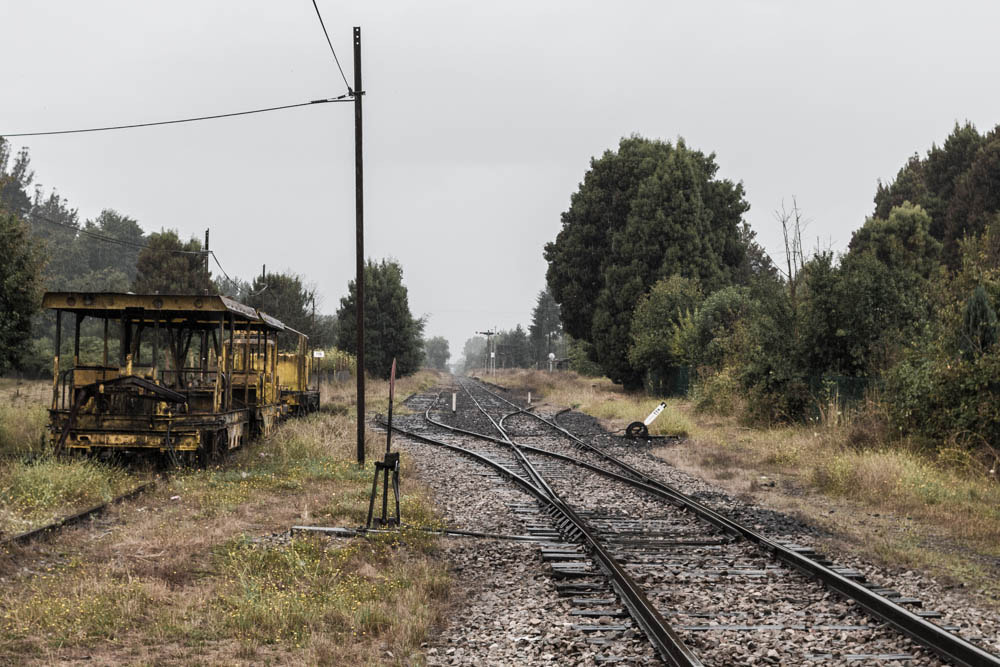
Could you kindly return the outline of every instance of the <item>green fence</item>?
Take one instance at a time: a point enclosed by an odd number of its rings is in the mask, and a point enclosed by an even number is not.
[[[809,392],[815,401],[816,409],[821,405],[826,405],[835,401],[842,406],[863,400],[868,389],[878,385],[878,379],[874,378],[835,375],[825,375],[806,377]],[[648,394],[659,397],[670,397],[687,396],[693,383],[697,379],[689,366],[677,366],[664,369],[651,370],[646,373],[645,387]]]
[[[658,370],[651,370],[646,373],[646,391],[652,395],[660,397],[667,397],[686,396],[690,389],[691,374],[689,366],[679,366]]]

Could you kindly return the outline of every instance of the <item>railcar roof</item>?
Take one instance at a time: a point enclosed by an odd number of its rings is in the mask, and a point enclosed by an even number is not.
[[[273,330],[282,331],[287,329],[281,321],[256,309],[222,295],[143,294],[112,292],[47,292],[43,297],[42,306],[47,309],[66,311],[98,318],[119,318],[125,310],[149,311],[157,319],[202,319],[217,322],[219,314],[231,315],[237,321],[256,323]]]

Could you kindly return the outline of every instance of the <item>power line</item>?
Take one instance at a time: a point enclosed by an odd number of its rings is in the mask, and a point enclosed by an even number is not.
[[[50,219],[35,212],[29,213],[29,220],[33,221],[37,220],[68,229],[76,233],[101,241],[141,250],[149,247],[148,244],[138,243],[122,239],[106,236],[83,227],[79,227],[75,225]],[[206,251],[202,250],[201,251],[179,250],[170,249],[165,251],[177,254],[204,255]]]
[[[128,129],[184,123],[226,118],[277,111],[319,104],[352,101],[351,94],[345,94],[340,96],[332,98],[319,99],[306,102],[277,106],[227,113],[186,118],[162,121],[75,129],[33,132],[11,133],[0,133],[4,137],[20,137],[43,136],[86,133]]]
[[[144,249],[146,245],[128,241],[128,240],[105,236],[82,227],[71,224],[50,219],[35,212],[31,212],[28,217],[32,221],[36,220],[65,228],[79,234],[84,235],[102,241],[138,249]],[[191,251],[181,251],[185,253]]]
[[[141,250],[147,248],[149,244],[142,244],[103,235],[75,225],[50,219],[37,213],[31,213],[30,218],[69,229],[75,232],[101,241]],[[222,266],[220,261],[214,251],[210,250],[191,251],[170,249],[165,251],[176,254],[195,255],[210,255],[223,275],[231,284],[239,286],[239,282],[231,278]],[[266,287],[254,293],[249,293],[248,296],[255,296],[266,291]]]
[[[221,272],[230,283],[239,287],[239,283],[231,278],[226,272],[223,268],[214,251],[209,250],[208,253],[213,259]]]
[[[316,0],[312,0],[313,5],[318,19],[338,69],[341,75],[347,89],[349,95],[353,95],[353,91],[345,76],[333,46],[319,9]]]

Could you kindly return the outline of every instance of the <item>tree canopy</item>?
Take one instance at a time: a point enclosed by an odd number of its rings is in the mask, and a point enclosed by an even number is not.
[[[30,236],[27,225],[13,213],[0,208],[0,245],[4,250],[4,260],[0,264],[0,373],[18,367],[31,339],[32,316],[40,307],[42,257]]]
[[[162,231],[150,234],[146,245],[140,252],[136,261],[136,276],[132,290],[138,293],[195,294],[213,291],[213,285],[210,275],[206,268],[206,260],[200,241],[194,238],[182,243],[176,230]]]
[[[365,370],[377,377],[388,379],[393,357],[397,359],[397,372],[401,375],[413,373],[421,366],[423,359],[423,338],[424,320],[413,317],[409,309],[407,289],[403,283],[403,268],[395,261],[382,260],[378,262],[368,260],[365,267],[365,297],[364,301],[365,327]],[[357,329],[356,316],[357,294],[355,280],[348,283],[348,295],[340,299],[340,307],[337,312],[338,327],[337,347],[353,354],[357,354],[356,333]]]
[[[715,157],[689,148],[681,138],[675,144],[634,136],[622,139],[616,152],[609,150],[593,161],[562,219],[562,227],[555,241],[546,245],[547,281],[559,306],[566,332],[592,344],[596,360],[612,380],[631,388],[640,385],[643,369],[634,367],[628,359],[633,307],[657,280],[674,275],[697,279],[707,292],[747,278],[753,271],[747,245],[753,241],[743,231],[742,216],[749,209],[741,184],[718,178]]]
[[[527,368],[533,365],[530,345],[528,335],[519,323],[515,328],[511,330],[498,332],[495,341],[497,357],[497,368]]]
[[[970,122],[962,125],[957,124],[941,146],[932,145],[923,159],[914,153],[889,184],[879,183],[874,197],[876,218],[886,219],[892,209],[907,201],[921,206],[930,217],[930,235],[943,244],[943,258],[953,270],[957,268],[960,256],[959,244],[965,236],[981,234],[1000,211],[1000,188],[995,187],[1000,178],[1000,126],[982,135]]]
[[[562,324],[559,305],[551,294],[550,290],[546,288],[540,291],[536,298],[536,304],[532,311],[532,319],[528,332],[531,348],[532,361],[543,368],[547,367],[549,353],[553,353],[557,356],[563,356],[565,352],[562,340]]]
[[[487,341],[485,337],[477,335],[467,339],[463,344],[462,359],[461,367],[463,372],[467,372],[473,369],[485,367],[486,361],[486,351]]]
[[[425,341],[424,350],[425,362],[429,367],[439,370],[447,370],[447,362],[450,357],[449,344],[446,338],[439,336],[429,338]]]
[[[696,312],[703,298],[700,286],[696,280],[674,275],[668,278],[659,280],[640,300],[635,309],[631,329],[632,343],[628,352],[630,361],[635,367],[662,370],[687,363],[678,334],[684,321]]]
[[[268,273],[254,279],[245,298],[245,303],[281,320],[285,325],[310,336],[311,343],[315,346],[314,335],[315,324],[310,307],[314,292],[306,288],[299,276],[289,273]]]

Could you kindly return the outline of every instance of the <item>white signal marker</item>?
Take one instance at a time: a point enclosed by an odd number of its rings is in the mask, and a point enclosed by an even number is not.
[[[661,402],[647,417],[643,422],[647,427],[652,424],[665,408],[667,403]]]

